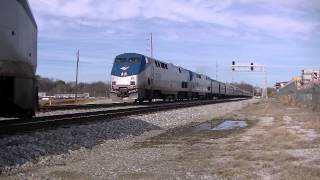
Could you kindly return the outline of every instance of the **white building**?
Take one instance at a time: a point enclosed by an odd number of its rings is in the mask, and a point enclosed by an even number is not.
[[[308,84],[310,82],[319,81],[320,79],[320,70],[310,69],[306,69],[302,70],[302,78],[303,84]]]

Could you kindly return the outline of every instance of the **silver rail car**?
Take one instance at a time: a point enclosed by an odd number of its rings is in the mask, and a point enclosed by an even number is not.
[[[244,97],[245,95],[241,91],[230,85],[212,79],[205,75],[196,73],[178,66],[139,54],[133,53],[127,53],[116,56],[111,73],[111,98],[115,101],[142,101],[147,100],[151,101],[154,99],[172,99],[176,100],[191,99],[211,99],[217,97]]]
[[[30,116],[34,115],[37,102],[37,92],[35,75],[37,64],[37,25],[34,18],[27,0],[1,0],[0,3],[0,106],[1,104],[0,112],[0,116]]]

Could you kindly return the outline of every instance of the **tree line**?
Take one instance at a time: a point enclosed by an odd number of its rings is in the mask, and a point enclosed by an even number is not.
[[[61,80],[57,79],[47,78],[39,76],[37,76],[38,87],[38,91],[40,92],[44,92],[48,95],[50,96],[56,94],[74,94],[76,86],[75,82],[68,82]],[[104,97],[108,95],[110,91],[110,84],[105,82],[99,81],[97,82],[88,83],[84,83],[82,82],[78,83],[78,93],[88,93],[93,97]]]

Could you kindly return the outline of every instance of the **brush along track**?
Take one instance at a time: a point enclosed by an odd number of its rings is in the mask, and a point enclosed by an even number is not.
[[[32,132],[39,129],[55,128],[72,124],[76,124],[87,123],[102,120],[107,121],[111,121],[115,117],[120,117],[138,114],[148,113],[152,112],[168,110],[182,108],[195,106],[211,104],[227,102],[231,102],[245,100],[244,98],[238,98],[236,99],[227,99],[209,100],[186,102],[173,103],[159,104],[153,104],[149,106],[128,108],[129,109],[119,109],[89,112],[59,115],[36,117],[29,119],[20,119],[4,120],[0,121],[0,134],[12,134],[31,131]]]

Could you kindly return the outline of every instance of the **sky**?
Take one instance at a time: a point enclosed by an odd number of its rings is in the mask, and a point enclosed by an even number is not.
[[[263,74],[259,72],[231,72],[231,62],[246,65],[252,62],[256,65],[266,65],[269,87],[278,81],[288,81],[294,76],[300,75],[303,68],[320,68],[320,0],[164,0],[28,0],[38,25],[38,65],[37,74],[45,77],[70,81],[75,81],[76,61],[76,51],[80,48],[79,82],[110,81],[110,75],[113,61],[115,56],[124,53],[134,52],[150,56],[150,33],[153,32],[154,57],[165,62],[171,63],[199,73],[207,75],[222,82],[241,81],[247,82],[258,86],[262,84]]]

